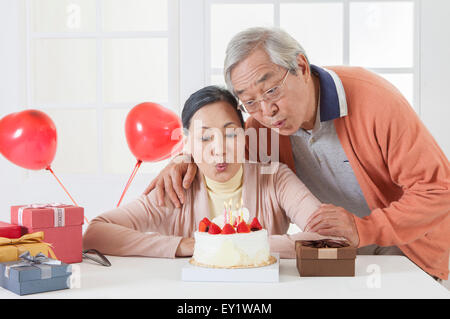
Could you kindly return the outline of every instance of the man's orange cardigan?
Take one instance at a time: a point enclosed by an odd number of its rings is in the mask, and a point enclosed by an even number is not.
[[[352,167],[371,212],[369,216],[362,218],[354,217],[360,240],[359,247],[374,244],[385,246],[397,245],[408,258],[428,273],[443,279],[447,279],[449,270],[450,228],[450,163],[432,136],[401,93],[388,82],[375,74],[362,68],[352,67],[326,67],[338,75],[344,87],[349,115],[333,120],[341,144]],[[295,173],[295,166],[289,136],[279,135],[279,161],[288,165]],[[246,127],[260,128],[264,127],[251,116],[246,123]],[[272,131],[268,132],[266,144],[270,155],[270,142]]]

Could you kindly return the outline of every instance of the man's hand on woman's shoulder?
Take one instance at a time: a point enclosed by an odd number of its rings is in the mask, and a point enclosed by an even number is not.
[[[156,188],[158,205],[160,206],[164,206],[164,197],[167,195],[176,207],[179,209],[185,200],[183,187],[187,190],[191,185],[197,171],[197,166],[192,161],[190,155],[178,155],[161,171],[157,177],[156,176],[142,194],[147,195],[154,189]]]

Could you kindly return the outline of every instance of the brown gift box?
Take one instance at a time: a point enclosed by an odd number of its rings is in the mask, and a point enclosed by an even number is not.
[[[355,276],[355,268],[356,248],[352,247],[328,248],[317,248],[306,246],[304,241],[300,240],[295,243],[297,266],[300,276]],[[308,243],[312,243],[309,240]]]

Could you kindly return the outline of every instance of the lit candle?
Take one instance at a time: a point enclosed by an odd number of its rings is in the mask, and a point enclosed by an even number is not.
[[[227,210],[227,223],[230,223],[230,212],[229,205],[227,205],[228,209]]]
[[[240,220],[242,223],[243,217],[243,208],[242,210],[243,204],[243,200],[241,196],[240,214]]]
[[[225,201],[223,202],[224,204],[224,225],[226,224],[227,220],[227,205]]]
[[[236,215],[235,217],[237,221],[237,225],[238,224],[240,223],[239,212],[239,206],[237,202],[235,206],[236,208]]]
[[[229,223],[232,224],[232,199],[230,199],[229,204]]]

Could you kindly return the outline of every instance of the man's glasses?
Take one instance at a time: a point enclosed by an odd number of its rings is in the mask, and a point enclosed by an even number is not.
[[[245,102],[240,101],[242,102],[239,104],[239,108],[243,111],[247,113],[254,113],[260,110],[261,104],[262,101],[271,102],[273,102],[279,99],[282,95],[282,88],[286,80],[288,74],[290,70],[288,69],[280,84],[276,86],[269,89],[263,93],[260,99],[256,100],[249,100]]]

